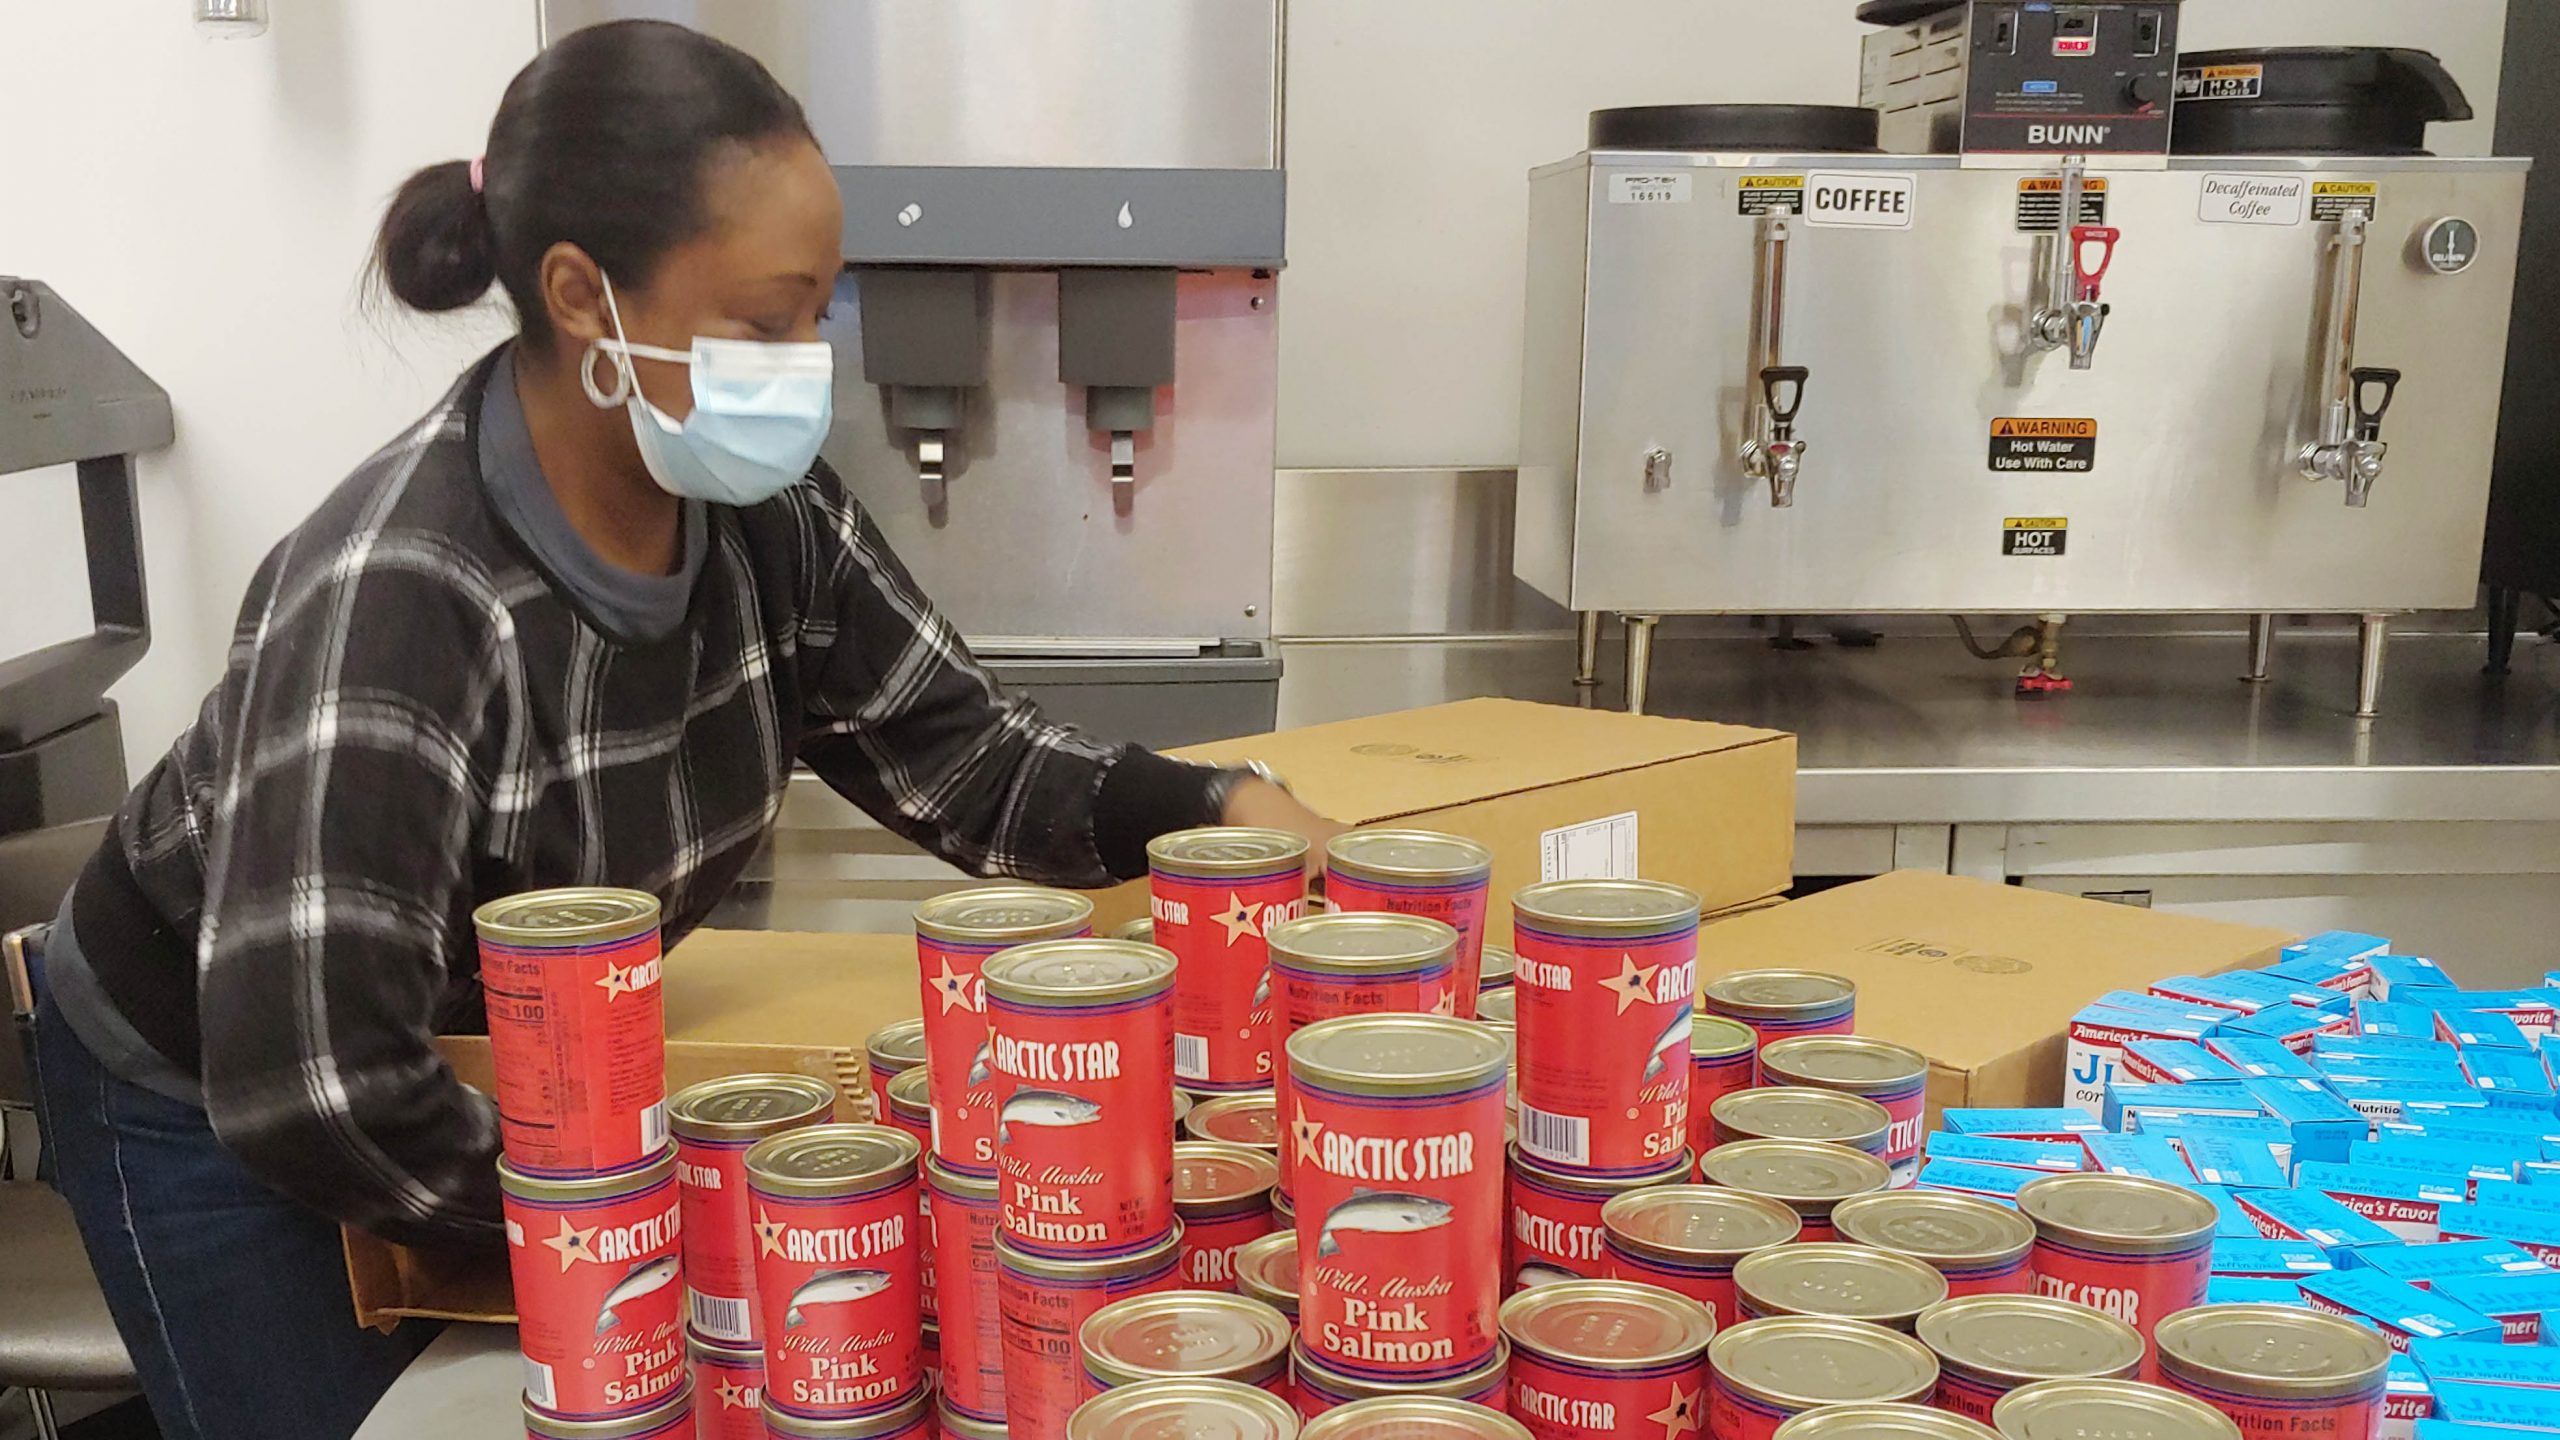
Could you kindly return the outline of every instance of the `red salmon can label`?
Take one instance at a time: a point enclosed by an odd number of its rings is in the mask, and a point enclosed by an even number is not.
[[[1346,1015],[1379,1013],[1454,1014],[1458,999],[1454,954],[1457,936],[1445,923],[1425,917],[1365,912],[1309,915],[1272,927],[1268,937],[1272,976],[1277,994],[1277,1035],[1284,1052],[1289,1037],[1309,1025]],[[1292,1113],[1290,1082],[1285,1065],[1275,1083],[1276,1113]],[[1284,1145],[1279,1151],[1281,1191],[1291,1193],[1294,1152]]]
[[[1858,1096],[1885,1109],[1887,1122],[1879,1155],[1893,1171],[1895,1189],[1915,1184],[1924,1138],[1928,1061],[1919,1051],[1873,1038],[1850,1035],[1801,1036],[1764,1045],[1759,1052],[1761,1081],[1768,1086],[1825,1089]]]
[[[1493,1356],[1475,1370],[1449,1380],[1431,1383],[1365,1382],[1331,1372],[1308,1354],[1302,1338],[1293,1343],[1291,1354],[1292,1399],[1302,1419],[1310,1420],[1338,1406],[1377,1398],[1419,1396],[1463,1401],[1498,1411],[1505,1409],[1508,1395],[1508,1345],[1498,1342]]]
[[[2037,1293],[2092,1308],[2135,1329],[2148,1343],[2158,1322],[2171,1314],[2203,1303],[2210,1275],[2212,1239],[2220,1217],[2209,1200],[2181,1187],[2137,1177],[2085,1173],[2042,1176],[2022,1187],[2016,1196],[2019,1210],[2038,1230],[2029,1262],[2037,1277]],[[2156,1376],[2156,1356],[2145,1357],[2144,1379]]]
[[[1566,1279],[1604,1277],[1607,1269],[1607,1230],[1601,1212],[1609,1201],[1627,1190],[1685,1180],[1691,1166],[1685,1152],[1663,1171],[1621,1182],[1595,1182],[1554,1174],[1513,1155],[1509,1175],[1508,1293]]]
[[[1693,1019],[1689,1105],[1689,1141],[1692,1152],[1701,1156],[1713,1145],[1710,1112],[1715,1101],[1725,1095],[1754,1085],[1758,1038],[1748,1026],[1717,1016],[1699,1012]]]
[[[1697,1001],[1699,1010],[1743,1023],[1756,1033],[1754,1084],[1765,1083],[1756,1053],[1775,1041],[1818,1035],[1847,1035],[1854,1031],[1856,985],[1844,977],[1816,971],[1770,969],[1727,973],[1701,989]]]
[[[663,996],[658,903],[644,892],[603,889],[536,891],[491,902],[475,912],[503,1153],[518,1173],[528,1176],[583,1176],[632,1170],[655,1163],[669,1141],[665,1101]]]
[[[524,1175],[505,1160],[500,1163],[504,1218],[515,1291],[527,1402],[555,1417],[574,1420],[622,1418],[640,1413],[672,1396],[687,1379],[680,1258],[681,1207],[671,1150],[639,1175],[566,1181]]]
[[[925,1171],[932,1210],[929,1229],[939,1308],[941,1402],[965,1418],[1001,1425],[1005,1415],[1004,1376],[995,1245],[999,1224],[994,1181],[962,1174],[935,1159]]]
[[[675,1133],[676,1169],[683,1214],[683,1259],[691,1328],[699,1337],[725,1345],[757,1347],[763,1340],[756,1294],[745,1156],[750,1148],[773,1134],[829,1120],[834,1105],[834,1087],[816,1078],[790,1074],[728,1076],[691,1086],[670,1101],[670,1122]]]
[[[1153,1251],[1172,1230],[1172,958],[1153,945],[1109,939],[1071,939],[1020,946],[988,962],[984,972],[995,1028],[993,1063],[998,1082],[997,1159],[1002,1228],[1011,1247],[1025,1255],[1063,1259],[1099,1259]]]
[[[2117,1254],[2040,1236],[2031,1254],[2037,1294],[2083,1305],[2127,1323],[2148,1338],[2159,1317],[2203,1303],[2210,1276],[2210,1240],[2179,1252],[2145,1255]]]
[[[1978,1266],[1961,1266],[1931,1261],[1947,1280],[1949,1299],[1979,1294],[2032,1294],[2037,1292],[2036,1280],[2026,1254],[2003,1262]]]
[[[947,1167],[964,1174],[991,1176],[995,1173],[995,1111],[1000,1102],[992,1061],[992,1029],[981,972],[988,956],[1023,943],[1089,935],[1093,905],[1087,897],[1033,886],[984,887],[936,897],[918,906],[915,919],[925,1041],[928,1059],[931,1154]]]
[[[1289,1044],[1293,1098],[1286,1146],[1293,1152],[1297,1185],[1293,1198],[1300,1265],[1300,1329],[1307,1351],[1320,1365],[1360,1381],[1437,1381],[1469,1373],[1494,1353],[1501,1277],[1492,1263],[1502,1244],[1505,1045],[1498,1034],[1468,1021],[1417,1015],[1363,1015],[1321,1022],[1296,1033]]]
[[[1279,1228],[1269,1203],[1277,1175],[1276,1157],[1268,1151],[1230,1143],[1192,1140],[1177,1143],[1174,1148],[1176,1206],[1183,1232],[1180,1266],[1184,1288],[1233,1293],[1238,1287],[1238,1255],[1244,1247]]]
[[[766,1440],[762,1403],[764,1375],[762,1352],[752,1348],[738,1348],[706,1343],[696,1336],[691,1346],[696,1440]]]
[[[1649,1427],[1663,1425],[1665,1434],[1694,1434],[1703,1416],[1708,1375],[1702,1358],[1623,1370],[1563,1364],[1515,1348],[1508,1375],[1508,1411],[1540,1440],[1585,1440],[1596,1437],[1654,1433]]]
[[[1700,1305],[1646,1286],[1603,1280],[1574,1280],[1523,1291],[1503,1306],[1502,1327],[1511,1347],[1508,1387],[1508,1412],[1540,1440],[1592,1440],[1596,1437],[1697,1433],[1707,1408],[1708,1347],[1716,1326]]]
[[[2384,1424],[2392,1346],[2378,1331],[2326,1314],[2307,1314],[2289,1305],[2235,1304],[2204,1307],[2164,1318],[2156,1328],[2155,1360],[2162,1386],[2191,1396],[2229,1417],[2250,1440],[2276,1440],[2280,1437],[2371,1437]]]
[[[1649,882],[1563,881],[1529,887],[1514,898],[1519,1092],[1519,1142],[1522,1155],[1549,1170],[1587,1175],[1628,1177],[1655,1173],[1689,1148],[1697,912],[1694,894]]]
[[[1056,1262],[1016,1252],[1009,1239],[998,1241],[998,1305],[1000,1314],[1006,1423],[1013,1440],[1064,1440],[1068,1415],[1089,1396],[1078,1338],[1085,1320],[1108,1304],[1131,1296],[1178,1288],[1179,1236],[1174,1234],[1147,1253],[1107,1260]]]
[[[1236,1290],[1236,1255],[1249,1243],[1273,1232],[1278,1224],[1267,1206],[1184,1222],[1184,1241],[1179,1265],[1182,1289],[1231,1292]]]
[[[923,1248],[916,1143],[902,1132],[876,1125],[828,1125],[792,1131],[760,1143],[747,1157],[759,1296],[765,1337],[768,1404],[776,1411],[806,1419],[841,1419],[881,1413],[902,1406],[925,1384],[920,1343]]]
[[[1365,829],[1339,834],[1328,843],[1324,897],[1335,911],[1394,913],[1428,918],[1450,925],[1457,932],[1453,977],[1456,1016],[1474,1019],[1481,981],[1492,862],[1491,852],[1473,840],[1429,831]]]
[[[1174,954],[1180,966],[1171,1001],[1175,1076],[1186,1089],[1211,1093],[1258,1089],[1273,1084],[1277,1038],[1274,1032],[1274,977],[1270,974],[1267,929],[1307,912],[1304,839],[1286,832],[1222,827],[1175,832],[1150,842],[1150,901],[1154,942]]]

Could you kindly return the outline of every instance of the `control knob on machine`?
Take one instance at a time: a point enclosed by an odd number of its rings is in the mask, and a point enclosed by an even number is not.
[[[2151,74],[2140,74],[2130,78],[2124,86],[2126,101],[2135,111],[2147,111],[2158,108],[2167,98],[2167,94],[2158,76]]]

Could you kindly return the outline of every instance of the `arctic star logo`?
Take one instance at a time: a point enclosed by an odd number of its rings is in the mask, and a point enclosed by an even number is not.
[[[1617,996],[1617,1013],[1622,1014],[1633,1005],[1651,1002],[1653,998],[1651,991],[1654,977],[1661,967],[1657,965],[1640,967],[1633,963],[1631,955],[1622,955],[1622,971],[1618,977],[1600,979],[1597,984]]]
[[[662,961],[654,959],[635,965],[621,966],[606,962],[605,973],[593,983],[606,992],[609,1002],[625,994],[636,994],[653,986],[662,974]]]
[[[941,973],[927,982],[941,1002],[941,1014],[949,1014],[954,1008],[974,1012],[977,1008],[973,998],[971,977],[961,975],[953,971],[946,956],[941,961]]]
[[[1664,1426],[1663,1440],[1674,1440],[1682,1434],[1695,1434],[1699,1428],[1698,1407],[1699,1393],[1695,1390],[1683,1390],[1675,1381],[1671,1387],[1670,1400],[1663,1409],[1648,1415],[1645,1419]]]
[[[761,1255],[784,1255],[783,1237],[787,1228],[785,1223],[772,1219],[768,1213],[759,1207],[756,1221],[751,1228],[758,1242]]]
[[[1236,893],[1231,891],[1227,909],[1210,918],[1226,930],[1224,943],[1230,947],[1241,938],[1261,936],[1257,920],[1264,907],[1260,902],[1245,903]]]
[[[1324,1127],[1322,1123],[1310,1120],[1306,1115],[1302,1103],[1298,1103],[1291,1126],[1294,1142],[1296,1163],[1319,1164],[1319,1143]]]
[[[554,1250],[560,1257],[561,1271],[566,1272],[579,1262],[594,1263],[598,1258],[593,1244],[599,1227],[575,1228],[566,1217],[561,1217],[559,1234],[543,1239],[540,1243]]]

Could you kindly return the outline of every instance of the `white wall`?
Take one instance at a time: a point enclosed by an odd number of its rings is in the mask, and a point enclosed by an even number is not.
[[[1709,101],[1855,103],[1860,35],[1850,0],[1291,0],[1288,65],[1289,268],[1283,281],[1280,456],[1282,466],[1509,466],[1514,463],[1527,170],[1581,150],[1588,111],[1617,105]],[[2392,44],[2436,50],[2466,89],[2481,120],[2435,130],[2440,153],[2487,153],[2507,0],[2190,0],[2182,49],[2264,44]]]

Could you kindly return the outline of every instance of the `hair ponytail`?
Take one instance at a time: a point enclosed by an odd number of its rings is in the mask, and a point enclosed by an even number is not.
[[[442,312],[466,307],[483,297],[497,279],[497,236],[481,194],[472,184],[470,163],[450,160],[420,169],[399,187],[386,212],[374,246],[374,267],[382,283],[401,303],[421,312]]]

